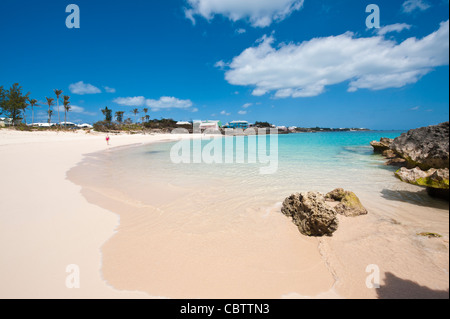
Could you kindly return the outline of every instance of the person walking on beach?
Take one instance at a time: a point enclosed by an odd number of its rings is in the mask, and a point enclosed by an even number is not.
[[[107,135],[106,140],[108,147],[110,144],[109,143],[110,139],[109,135]]]

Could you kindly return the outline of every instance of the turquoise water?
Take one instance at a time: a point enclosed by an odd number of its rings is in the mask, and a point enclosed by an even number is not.
[[[225,144],[223,140],[223,160],[218,163],[209,164],[203,163],[188,163],[174,164],[169,154],[176,143],[153,144],[109,153],[107,158],[109,170],[109,183],[115,180],[122,185],[129,186],[138,185],[142,188],[151,183],[157,183],[189,188],[196,187],[220,191],[224,198],[235,197],[245,203],[249,203],[249,197],[259,201],[264,200],[266,204],[281,201],[293,192],[314,191],[328,192],[339,186],[356,192],[369,193],[374,192],[378,194],[386,189],[394,190],[403,185],[393,174],[396,168],[384,166],[386,160],[380,155],[374,154],[370,142],[384,137],[395,138],[404,133],[399,131],[376,131],[370,132],[311,133],[278,135],[278,146],[277,169],[275,173],[267,175],[260,174],[260,169],[270,164],[259,162],[259,156],[256,163],[249,163],[246,155],[244,164],[238,164],[235,159],[231,164],[225,163]],[[212,141],[206,138],[201,142],[203,150]],[[245,142],[245,151],[248,151],[248,138],[241,137]],[[236,138],[234,138],[234,150],[236,153]],[[268,144],[271,137],[267,136]],[[191,150],[195,147],[191,144]]]
[[[301,258],[309,245],[317,245],[317,251],[339,285],[338,294],[353,297],[355,285],[359,296],[372,296],[365,286],[367,264],[377,264],[384,273],[393,273],[400,278],[412,280],[441,289],[448,287],[448,203],[430,198],[422,188],[401,182],[393,175],[397,168],[385,166],[386,160],[373,152],[370,142],[384,137],[395,138],[404,133],[397,131],[370,132],[310,133],[278,136],[277,169],[273,174],[260,174],[260,169],[268,163],[248,163],[248,137],[229,137],[216,140],[222,152],[219,163],[174,163],[170,153],[179,143],[161,143],[116,149],[92,155],[68,175],[77,176],[78,183],[94,197],[103,198],[94,202],[119,214],[121,218],[118,234],[109,241],[110,248],[102,259],[109,267],[109,281],[119,277],[121,282],[135,283],[136,265],[146,264],[139,272],[139,288],[142,281],[146,282],[144,290],[155,296],[177,296],[180,281],[213,272],[217,288],[224,284],[220,279],[226,270],[233,269],[224,282],[233,282],[232,278],[238,278],[234,292],[239,293],[242,287],[253,287],[264,296],[273,297],[273,288],[263,283],[270,278],[274,286],[283,280],[283,289],[275,297],[295,292],[301,293],[301,284],[291,285],[292,281],[301,279],[304,271],[316,268],[319,264],[292,263],[292,256]],[[342,188],[355,192],[369,212],[368,216],[352,219],[341,219],[339,229],[332,238],[313,242],[297,235],[295,228],[281,213],[282,202],[293,193],[313,191],[327,193],[336,188]],[[243,147],[245,163],[226,163],[225,139],[233,142],[233,154]],[[188,296],[198,289],[209,297],[211,282],[184,283]],[[434,232],[444,235],[443,240],[427,240],[416,235],[421,232]],[[192,141],[189,150],[193,151],[196,143],[200,143],[202,152],[214,143],[205,136],[203,141]],[[172,278],[180,275],[174,289],[164,293]],[[137,290],[136,286],[123,285],[120,289]],[[175,269],[172,263],[182,256]],[[224,292],[219,289],[216,296],[223,297]],[[274,137],[266,136],[266,143]],[[273,261],[284,260],[280,265]],[[155,282],[160,283],[159,288],[155,288]]]

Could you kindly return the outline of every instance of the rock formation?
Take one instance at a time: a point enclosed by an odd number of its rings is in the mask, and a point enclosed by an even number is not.
[[[402,168],[395,173],[398,178],[404,182],[409,183],[415,185],[427,187],[427,191],[431,196],[444,198],[448,200],[449,194],[449,169],[431,169],[427,171],[423,171],[417,167],[413,169]]]
[[[347,217],[355,217],[368,214],[368,211],[364,207],[357,196],[353,192],[342,190],[344,189],[339,188],[327,194],[325,197],[328,200],[339,202],[334,208],[338,214],[343,215]]]
[[[309,193],[293,194],[284,201],[282,211],[285,215],[292,218],[295,225],[297,225],[301,233],[307,236],[330,236],[338,229],[338,220],[336,211],[325,203],[325,200],[323,195],[317,192],[307,192]]]
[[[382,153],[385,151],[390,149],[390,147],[394,140],[387,138],[381,138],[381,140],[379,142],[375,141],[371,142],[372,147],[373,147],[375,152],[378,153]]]
[[[436,126],[425,127],[409,131],[408,133],[402,135],[394,140],[390,147],[394,152],[407,161],[410,168],[418,167],[423,170],[428,170],[432,168],[440,169],[449,168],[449,121]]]
[[[425,127],[409,131],[389,143],[390,139],[383,139],[379,142],[371,142],[375,153],[382,153],[389,161],[385,164],[390,165],[403,166],[400,170],[396,172],[396,176],[403,181],[412,184],[426,187],[429,194],[436,197],[449,198],[449,130],[449,121],[435,126]]]
[[[292,218],[294,224],[298,226],[299,231],[304,235],[317,237],[326,236],[331,236],[338,228],[339,223],[338,214],[346,216],[357,216],[367,214],[367,211],[354,193],[345,191],[342,189],[338,189],[325,196],[318,192],[297,193],[292,195],[285,200],[282,207],[282,213],[287,216]]]

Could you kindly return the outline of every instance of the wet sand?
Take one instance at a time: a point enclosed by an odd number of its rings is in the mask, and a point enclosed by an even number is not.
[[[86,160],[84,166],[78,166],[69,172],[69,179],[82,186],[83,194],[89,202],[118,214],[120,223],[116,233],[102,247],[103,260],[102,275],[108,284],[119,290],[135,290],[169,298],[431,298],[448,298],[448,253],[449,249],[448,202],[428,199],[421,188],[401,183],[401,190],[358,194],[369,211],[369,215],[356,218],[340,218],[340,227],[333,237],[319,238],[304,237],[290,220],[281,214],[281,203],[259,196],[258,192],[203,177],[196,188],[193,179],[174,186],[170,178],[160,177],[150,182],[134,177],[121,178],[120,173],[115,175],[113,185],[110,178],[90,178],[99,166],[108,167],[117,160],[97,154]],[[367,288],[367,279],[372,273],[368,265],[375,265],[379,271],[380,289]],[[422,232],[435,232],[441,234],[443,238],[426,238],[416,235]]]

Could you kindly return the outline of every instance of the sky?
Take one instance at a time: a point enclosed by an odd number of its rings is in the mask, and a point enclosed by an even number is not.
[[[43,106],[35,111],[35,122],[47,122],[45,97],[54,97],[54,89],[60,89],[70,96],[72,107],[68,120],[77,123],[93,123],[104,118],[101,111],[106,106],[115,111],[125,111],[125,117],[134,118],[132,110],[148,108],[151,118],[171,118],[179,121],[202,120],[220,120],[225,123],[235,120],[266,121],[278,125],[309,127],[350,127],[383,130],[396,129],[405,130],[449,121],[449,0],[213,0],[94,0],[1,0],[0,5],[0,84],[7,88],[16,82]],[[70,3],[79,7],[80,28],[68,28],[65,21],[73,11],[65,12]],[[366,7],[375,3],[379,9],[379,29]]]

